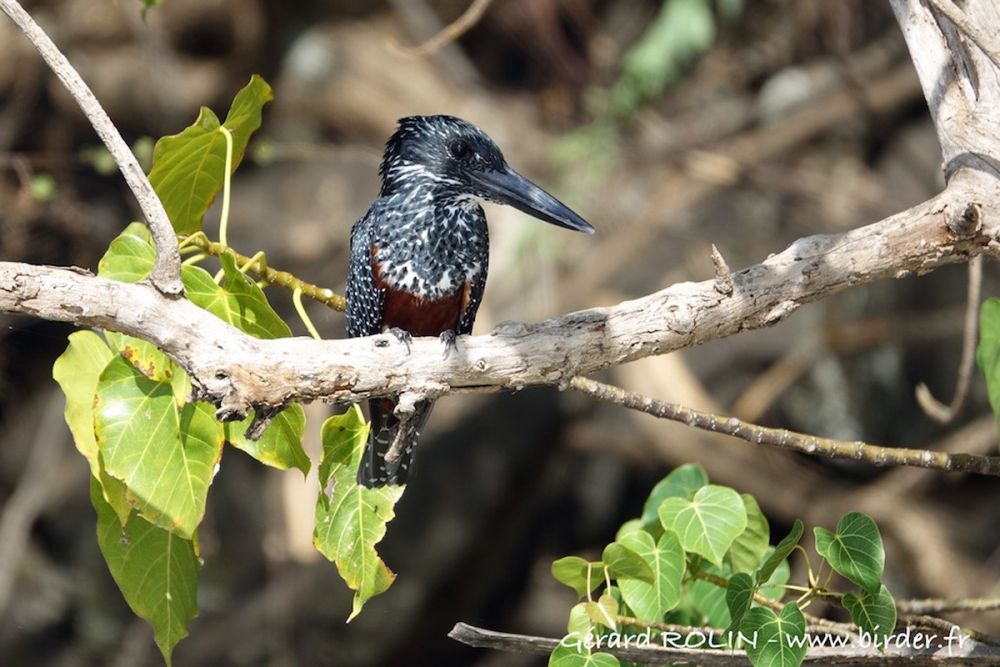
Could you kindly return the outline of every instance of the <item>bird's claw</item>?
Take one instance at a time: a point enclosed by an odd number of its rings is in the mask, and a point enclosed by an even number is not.
[[[456,344],[457,335],[455,331],[451,329],[449,329],[442,332],[439,336],[439,338],[444,345],[443,358],[447,359],[452,351],[457,350],[457,342]]]
[[[405,345],[408,353],[410,352],[410,347],[412,340],[412,335],[407,331],[397,327],[389,327],[386,332],[392,335],[401,343]]]

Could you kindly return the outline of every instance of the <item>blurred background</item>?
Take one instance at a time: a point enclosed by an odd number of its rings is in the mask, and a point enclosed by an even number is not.
[[[299,0],[167,0],[144,15],[139,0],[56,0],[24,2],[82,73],[130,143],[148,160],[152,138],[181,131],[205,104],[222,114],[252,72],[260,72],[277,94],[235,180],[230,243],[247,256],[264,249],[271,265],[340,291],[344,286],[349,228],[377,194],[380,148],[401,115],[445,112],[470,119],[496,139],[512,165],[580,211],[599,231],[593,238],[571,234],[491,206],[491,276],[476,331],[484,334],[504,320],[528,321],[646,294],[675,282],[711,278],[713,242],[735,271],[805,235],[844,232],[915,204],[941,188],[939,148],[904,43],[887,3],[859,0],[496,0],[468,33],[429,56],[408,52],[467,10],[467,0]],[[574,597],[548,574],[553,558],[578,553],[595,559],[623,521],[638,515],[651,486],[677,464],[698,461],[715,481],[755,495],[779,540],[795,518],[832,527],[845,510],[867,511],[879,522],[887,543],[887,582],[897,598],[996,594],[1000,557],[1000,491],[991,479],[868,467],[765,450],[544,387],[511,394],[448,397],[438,403],[420,448],[419,468],[379,549],[399,580],[349,625],[350,592],[310,544],[316,481],[268,469],[228,448],[202,529],[201,614],[175,652],[175,665],[243,665],[545,665],[545,658],[472,650],[445,637],[457,620],[512,632],[560,636]],[[953,425],[940,426],[923,415],[913,397],[920,381],[949,401],[959,360],[966,271],[955,265],[922,277],[880,282],[805,307],[779,326],[613,369],[600,378],[649,395],[762,423],[831,437],[980,453],[996,452],[995,424],[978,371],[969,404]],[[162,664],[147,625],[130,614],[106,569],[95,540],[85,461],[73,449],[50,368],[71,327],[0,315],[0,665],[139,666]],[[94,269],[109,240],[139,214],[130,195],[81,113],[6,16],[0,24],[0,258]],[[343,337],[343,315],[314,304],[309,311],[324,337]],[[307,447],[316,456],[319,424],[334,408],[312,404]],[[268,296],[301,336],[287,293],[271,288]],[[1000,631],[997,618],[952,616],[982,630]],[[984,295],[998,294],[997,279],[987,268]],[[208,214],[205,229],[214,238],[219,216]]]

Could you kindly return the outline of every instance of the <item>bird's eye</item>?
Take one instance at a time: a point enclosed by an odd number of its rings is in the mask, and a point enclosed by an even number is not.
[[[466,141],[459,139],[450,142],[447,147],[449,153],[452,157],[460,159],[466,157],[471,151],[469,144]]]

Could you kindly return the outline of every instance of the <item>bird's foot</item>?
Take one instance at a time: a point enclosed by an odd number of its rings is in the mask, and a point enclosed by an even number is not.
[[[391,327],[386,330],[386,332],[392,335],[401,343],[405,345],[408,353],[410,352],[410,347],[412,340],[412,335],[407,331],[397,327]]]
[[[451,329],[449,329],[442,332],[439,336],[439,338],[444,345],[443,358],[447,359],[452,351],[457,350],[457,342],[456,344],[457,335],[455,331]]]

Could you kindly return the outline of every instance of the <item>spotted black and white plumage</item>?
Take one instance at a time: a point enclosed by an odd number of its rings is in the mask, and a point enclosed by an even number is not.
[[[487,277],[489,244],[487,223],[480,202],[486,200],[509,204],[549,222],[581,231],[593,231],[586,222],[549,195],[512,170],[493,141],[474,125],[452,116],[420,116],[401,119],[398,128],[387,143],[380,169],[383,184],[378,198],[352,229],[347,291],[347,332],[352,338],[392,331],[417,336],[440,336],[450,345],[456,335],[471,333]],[[401,423],[395,412],[396,402],[386,398],[369,401],[372,430],[357,480],[366,487],[405,483],[412,469],[414,444],[432,406],[428,401],[417,405],[415,413]],[[390,464],[384,458],[395,440],[402,444],[402,457]]]

